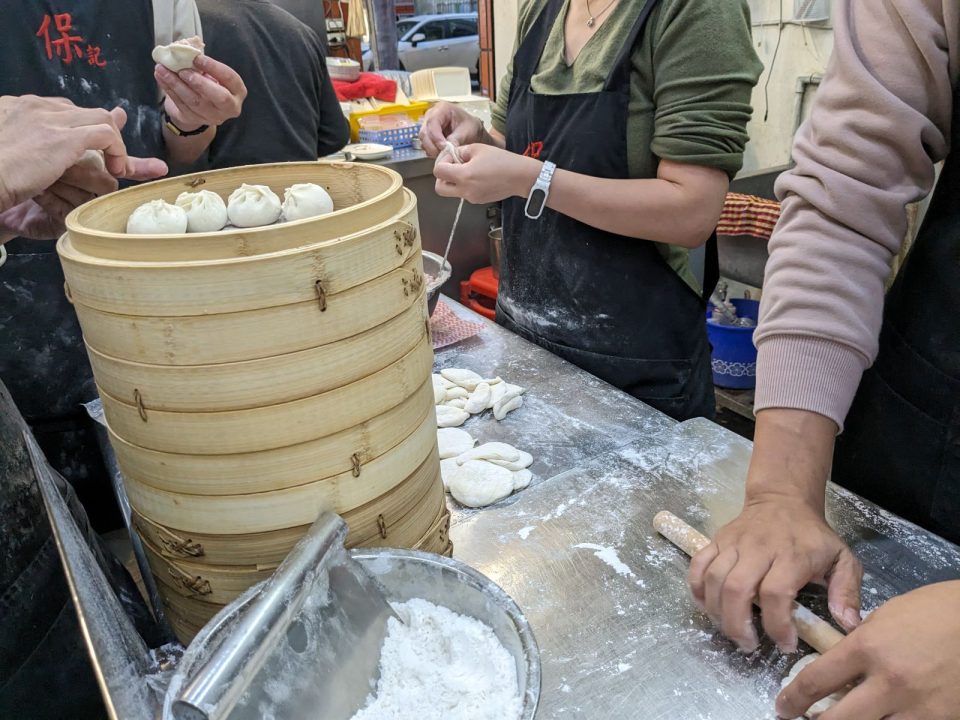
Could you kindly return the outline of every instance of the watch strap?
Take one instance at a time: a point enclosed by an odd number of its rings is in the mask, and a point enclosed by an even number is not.
[[[553,176],[556,170],[556,164],[545,160],[538,177],[529,194],[527,200],[524,210],[526,217],[533,220],[539,219],[542,215],[548,200]]]
[[[206,124],[202,125],[194,130],[187,131],[183,130],[176,125],[165,109],[163,109],[163,118],[165,126],[175,135],[181,137],[189,137],[199,135],[205,132],[209,129],[209,125]]]

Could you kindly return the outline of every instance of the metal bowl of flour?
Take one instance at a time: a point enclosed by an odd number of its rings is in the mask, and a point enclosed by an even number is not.
[[[318,587],[287,635],[287,640],[267,662],[229,718],[233,720],[304,720],[315,718],[326,720],[349,720],[372,688],[369,675],[370,651],[338,640],[338,624],[324,621],[325,587]],[[539,700],[541,677],[539,650],[529,623],[516,603],[489,578],[459,561],[433,554],[409,550],[385,549],[356,549],[350,555],[381,583],[390,601],[399,602],[420,598],[488,624],[515,661],[519,691],[524,700],[520,720],[534,720]],[[166,696],[164,718],[171,719],[170,704],[186,681],[221,641],[256,596],[259,586],[255,586],[217,615],[192,641],[176,670]],[[335,668],[333,672],[317,672],[319,666]]]

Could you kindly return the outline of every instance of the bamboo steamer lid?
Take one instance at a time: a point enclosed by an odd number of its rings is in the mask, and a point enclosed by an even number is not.
[[[188,494],[209,495],[242,494],[291,487],[346,472],[356,465],[363,466],[397,445],[432,414],[434,403],[431,383],[425,383],[418,391],[395,407],[343,431],[301,444],[251,453],[224,455],[174,454],[149,450],[130,444],[110,431],[110,438],[123,474],[158,489]]]
[[[345,547],[371,546],[402,547],[422,542],[425,527],[428,534],[445,508],[445,493],[435,473],[439,463],[435,452],[416,472],[387,494],[341,515],[349,526]],[[247,565],[253,562],[265,565],[278,565],[309,528],[309,524],[260,533],[217,535],[201,533],[188,533],[164,527],[133,511],[133,521],[138,531],[164,558],[174,561],[186,561],[198,565],[216,565],[220,566]]]
[[[79,303],[74,304],[87,343],[101,353],[119,359],[148,364],[193,365],[238,362],[286,354],[317,347],[351,337],[389,321],[420,300],[423,288],[422,259],[417,255],[392,272],[333,296],[327,296],[322,304],[317,297],[301,303],[236,313],[167,317],[146,317],[99,311]]]
[[[134,445],[164,452],[187,454],[228,454],[254,452],[298,444],[336,433],[364,422],[398,405],[430,381],[433,359],[432,343],[425,333],[414,349],[387,367],[356,382],[313,396],[281,404],[220,412],[173,412],[156,410],[143,403],[129,404],[101,391],[105,417],[113,433]]]
[[[87,346],[97,385],[104,392],[113,397],[135,401],[139,394],[145,407],[174,412],[224,411],[279,404],[323,393],[357,381],[382,369],[409,353],[424,336],[427,319],[426,303],[414,301],[406,310],[386,323],[346,339],[306,350],[241,362],[176,366],[139,363],[114,358]]]
[[[329,302],[332,296],[381,276],[420,256],[420,244],[415,195],[404,189],[406,203],[400,216],[344,237],[320,243],[311,243],[308,225],[298,246],[292,249],[243,258],[212,260],[138,262],[97,258],[78,251],[69,232],[56,244],[66,279],[66,291],[70,301],[103,311],[146,317],[231,313],[317,300]],[[267,231],[278,232],[278,226],[270,226]],[[422,263],[417,271],[422,277]]]
[[[143,184],[93,200],[70,213],[66,220],[68,233],[77,252],[104,259],[143,261],[204,260],[244,257],[286,250],[308,243],[320,243],[355,233],[388,220],[400,213],[406,201],[401,176],[390,169],[369,164],[301,162],[240,167],[194,174]],[[129,235],[125,233],[127,218],[142,204],[159,198],[173,204],[181,192],[214,191],[226,202],[230,194],[243,183],[267,184],[282,200],[285,188],[305,181],[323,186],[334,200],[335,212],[324,216],[266,227],[184,235]]]
[[[324,510],[341,513],[351,510],[384,495],[399,486],[436,448],[436,421],[429,418],[408,440],[361,468],[359,477],[350,471],[315,482],[280,490],[240,495],[216,496],[189,495],[158,490],[142,484],[132,477],[125,478],[125,484],[130,503],[140,514],[163,526],[189,532],[216,534],[256,533],[309,524]]]

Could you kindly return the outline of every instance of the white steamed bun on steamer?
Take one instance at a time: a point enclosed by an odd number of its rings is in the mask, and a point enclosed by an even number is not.
[[[325,189],[319,185],[312,183],[302,183],[293,185],[285,190],[282,211],[284,221],[294,221],[327,214],[334,210],[334,204],[332,199]]]
[[[281,202],[279,198],[268,186],[244,184],[230,195],[227,208],[228,217],[231,224],[241,228],[250,228],[273,224],[279,219],[281,212]]]
[[[134,234],[181,234],[187,232],[188,222],[187,212],[182,208],[168,203],[162,200],[154,200],[137,207],[128,219],[126,229],[127,233]]]
[[[184,209],[187,215],[188,223],[187,231],[191,233],[212,232],[222,230],[227,223],[228,218],[226,205],[223,200],[217,193],[207,190],[192,193],[188,192],[181,193],[176,200],[176,205]]]

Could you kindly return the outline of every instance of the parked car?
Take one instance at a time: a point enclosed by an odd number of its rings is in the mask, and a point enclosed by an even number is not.
[[[472,74],[478,75],[480,51],[477,14],[452,14],[448,15],[430,15],[407,18],[398,22],[398,53],[402,69],[411,72],[436,67],[460,66],[468,68]],[[372,54],[369,47],[363,46],[363,65],[365,70],[371,70],[373,63]]]

